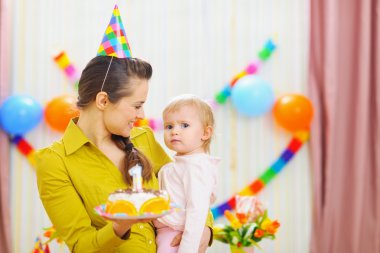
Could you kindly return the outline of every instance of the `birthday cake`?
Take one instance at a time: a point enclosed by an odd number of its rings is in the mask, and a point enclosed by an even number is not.
[[[138,216],[146,214],[160,214],[170,209],[170,202],[168,194],[164,191],[160,191],[148,190],[143,189],[139,191],[129,189],[124,190],[118,190],[110,194],[107,201],[105,208],[105,212],[108,214],[125,214],[129,216]]]

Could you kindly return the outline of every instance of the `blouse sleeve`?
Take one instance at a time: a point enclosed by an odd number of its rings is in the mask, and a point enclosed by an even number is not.
[[[50,149],[45,149],[36,153],[36,160],[37,164],[36,168],[38,188],[42,202],[48,215],[56,230],[68,246],[71,252],[114,252],[124,241],[115,234],[111,223],[107,223],[104,227],[98,230],[91,225],[91,220],[86,211],[84,206],[71,181],[63,161],[59,155]]]
[[[209,211],[210,199],[212,188],[210,183],[213,179],[211,174],[208,169],[196,164],[192,164],[187,168],[185,170],[184,178],[183,178],[186,203],[186,215],[185,228],[179,248],[178,253],[191,252],[198,252],[199,245]]]

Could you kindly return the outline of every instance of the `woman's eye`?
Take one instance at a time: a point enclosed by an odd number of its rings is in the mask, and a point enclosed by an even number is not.
[[[142,106],[135,106],[135,109],[138,110],[142,108]]]
[[[181,126],[182,128],[186,128],[190,126],[189,125],[188,123],[182,123]]]

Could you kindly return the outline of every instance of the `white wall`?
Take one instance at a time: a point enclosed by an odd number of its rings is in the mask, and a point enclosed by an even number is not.
[[[10,37],[12,47],[10,76],[13,94],[30,94],[44,104],[50,99],[63,93],[74,93],[72,86],[54,62],[51,56],[59,49],[65,50],[77,68],[81,70],[90,58],[95,56],[115,3],[119,5],[122,18],[134,56],[147,60],[153,65],[154,75],[151,81],[149,98],[145,108],[147,117],[159,118],[165,102],[171,97],[181,93],[193,93],[205,98],[211,98],[251,61],[257,59],[257,53],[269,37],[275,39],[278,48],[270,60],[259,70],[259,75],[272,83],[277,96],[287,93],[305,93],[306,88],[308,31],[308,0],[194,0],[190,1],[160,0],[103,1],[99,0],[44,0],[5,0],[7,10],[10,14],[12,27]],[[220,170],[221,178],[219,204],[254,180],[275,160],[290,140],[291,135],[275,125],[271,114],[255,118],[246,118],[238,114],[230,102],[216,110],[217,126],[217,135],[212,147],[212,153],[223,158]],[[285,169],[258,196],[267,205],[270,215],[281,222],[277,240],[264,242],[261,246],[268,252],[308,253],[311,210],[309,161],[308,148],[306,144]],[[11,199],[13,252],[29,252],[33,246],[35,237],[42,232],[42,228],[51,225],[39,200],[34,172],[24,157],[13,148],[11,156]],[[62,136],[42,123],[25,136],[37,150]],[[228,248],[216,241],[208,252],[228,252]],[[161,132],[156,135],[162,140]],[[216,219],[216,223],[225,221]]]

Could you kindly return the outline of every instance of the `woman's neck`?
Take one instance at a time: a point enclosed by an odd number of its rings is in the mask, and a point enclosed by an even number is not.
[[[91,108],[87,108],[89,109],[82,110],[80,114],[79,118],[77,122],[77,125],[82,131],[91,141],[94,144],[99,148],[107,144],[112,141],[110,132],[107,131],[102,120],[101,112],[96,110],[91,110]]]

